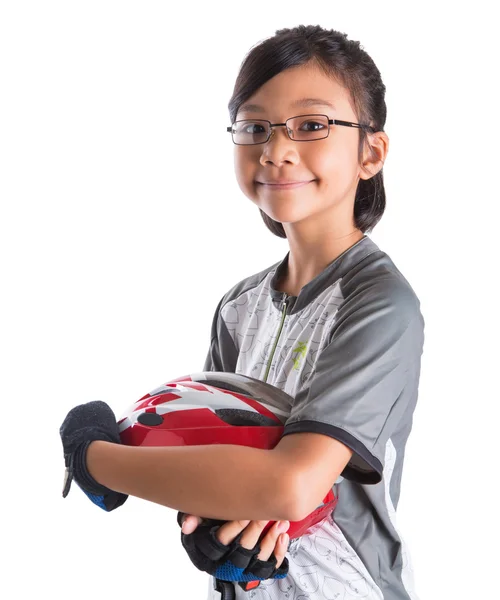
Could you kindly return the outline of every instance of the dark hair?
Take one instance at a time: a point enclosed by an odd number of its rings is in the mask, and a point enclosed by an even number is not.
[[[358,122],[371,125],[375,131],[382,131],[386,120],[385,88],[379,71],[371,57],[362,48],[359,42],[347,39],[346,34],[333,30],[327,30],[317,25],[302,25],[289,29],[277,30],[274,36],[269,38],[252,48],[243,61],[228,105],[231,123],[235,121],[239,107],[270,79],[286,69],[314,62],[328,75],[333,77],[350,92]],[[382,169],[377,174],[367,180],[359,179],[354,206],[354,218],[356,226],[364,233],[373,229],[383,215],[386,206]],[[287,237],[282,224],[272,219],[261,210],[261,215],[267,227],[276,235],[283,238]],[[359,141],[358,158],[361,165],[364,145],[367,137],[366,129],[358,129],[360,137]]]

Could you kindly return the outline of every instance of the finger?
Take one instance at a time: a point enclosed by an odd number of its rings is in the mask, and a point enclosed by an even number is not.
[[[279,536],[277,544],[274,551],[274,555],[276,559],[276,568],[279,568],[281,566],[286,554],[288,547],[289,537],[287,533],[284,533]]]
[[[264,520],[254,520],[256,521],[251,521],[245,530],[240,541],[240,545],[247,549],[253,549],[258,542],[263,530],[270,521]]]
[[[220,526],[221,527],[217,530],[216,537],[222,544],[227,545],[231,543],[241,532],[242,530],[246,528],[250,521],[246,520],[240,520],[236,521],[229,521]]]
[[[186,514],[182,520],[182,532],[185,534],[189,534],[193,532],[202,522],[202,518],[194,515],[190,515]]]
[[[278,541],[279,536],[288,530],[289,526],[289,521],[279,521],[274,524],[266,534],[260,543],[261,550],[258,556],[260,560],[268,561],[273,553],[276,555],[276,550],[280,551],[281,547]]]

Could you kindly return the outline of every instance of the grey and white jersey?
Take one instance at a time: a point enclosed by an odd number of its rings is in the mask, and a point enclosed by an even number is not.
[[[424,342],[424,323],[417,294],[387,255],[367,235],[334,260],[295,297],[276,289],[278,280],[286,268],[289,254],[280,262],[241,281],[222,297],[214,315],[210,347],[203,370],[241,373],[269,383],[287,392],[293,399],[290,406],[282,407],[290,414],[285,424],[284,436],[299,432],[315,432],[333,437],[353,450],[352,458],[333,487],[339,501],[332,515],[310,529],[302,538],[291,541],[287,555],[291,569],[285,580],[264,580],[257,589],[247,592],[236,586],[236,597],[257,600],[285,599],[290,600],[350,600],[355,598],[394,600],[415,599],[410,558],[396,526],[396,510],[399,498],[405,445],[412,426],[412,416],[417,401],[421,359]],[[218,598],[210,576],[209,597]]]

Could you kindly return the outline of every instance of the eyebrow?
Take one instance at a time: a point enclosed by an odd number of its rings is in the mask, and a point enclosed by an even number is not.
[[[312,106],[323,106],[335,109],[335,106],[331,103],[323,99],[315,98],[302,98],[292,103],[291,106],[293,108],[308,108]],[[248,103],[241,106],[238,110],[238,112],[263,112],[266,110],[261,105]]]

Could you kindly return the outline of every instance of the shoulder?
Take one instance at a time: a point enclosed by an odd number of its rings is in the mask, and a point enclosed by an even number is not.
[[[375,313],[384,320],[395,320],[404,325],[416,320],[423,324],[423,318],[419,298],[406,278],[387,253],[379,249],[377,245],[372,242],[372,251],[352,266],[342,278],[340,285],[343,301],[340,306],[339,317],[351,316],[355,313],[364,314]]]

